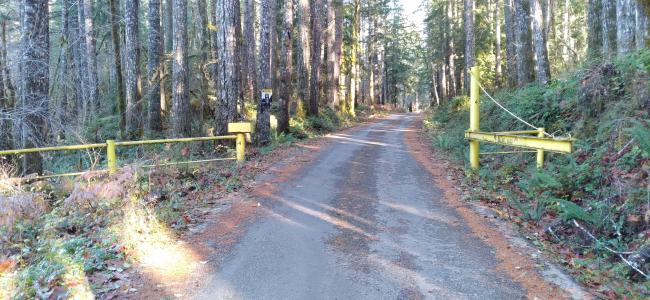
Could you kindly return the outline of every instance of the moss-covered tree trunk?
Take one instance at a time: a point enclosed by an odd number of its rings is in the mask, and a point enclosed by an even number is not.
[[[147,74],[148,83],[147,94],[148,105],[147,126],[147,130],[150,134],[162,131],[161,104],[161,76],[162,72],[163,38],[161,24],[161,0],[149,0],[148,21],[149,28],[148,39],[148,51]]]

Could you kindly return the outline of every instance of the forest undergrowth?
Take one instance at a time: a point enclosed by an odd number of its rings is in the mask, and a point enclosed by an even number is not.
[[[112,176],[91,173],[74,178],[27,182],[10,178],[12,173],[7,164],[0,175],[0,299],[54,299],[63,298],[88,299],[93,297],[108,298],[137,292],[137,288],[131,285],[133,266],[150,256],[145,254],[155,245],[173,244],[188,227],[200,221],[202,216],[212,209],[229,206],[221,199],[227,194],[240,189],[245,181],[253,178],[256,168],[227,162],[148,169],[141,168],[142,164],[157,161],[198,158],[208,155],[221,155],[225,151],[206,145],[152,148],[142,152],[125,153],[131,164]],[[336,131],[367,119],[388,113],[383,108],[359,107],[356,118],[340,114],[329,108],[324,108],[320,118],[292,119],[290,134],[277,135],[269,145],[257,148],[248,147],[247,159],[257,161],[274,150],[290,147],[296,142]],[[77,157],[73,156],[72,161],[61,158],[52,167],[74,163]]]
[[[602,298],[645,298],[650,296],[650,165],[650,52],[646,49],[608,62],[584,66],[557,78],[545,86],[531,85],[520,89],[499,91],[493,96],[517,115],[559,137],[577,138],[572,155],[547,154],[546,166],[541,170],[536,169],[534,153],[481,156],[482,167],[476,172],[469,171],[468,145],[463,137],[469,123],[468,97],[458,97],[431,110],[424,123],[425,128],[432,138],[434,147],[444,150],[460,164],[464,162],[468,201],[483,201],[501,212],[503,217],[517,224],[534,244],[548,252],[581,282]],[[482,94],[481,131],[530,130],[492,103]],[[503,151],[504,147],[482,143],[480,152]]]

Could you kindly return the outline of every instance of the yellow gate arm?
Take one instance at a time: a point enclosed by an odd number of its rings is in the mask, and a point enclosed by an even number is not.
[[[471,79],[470,84],[470,100],[469,104],[470,120],[469,129],[465,133],[465,137],[469,142],[470,149],[469,154],[471,168],[476,171],[480,165],[479,154],[480,156],[480,142],[484,142],[501,145],[534,150],[537,154],[537,168],[543,168],[545,157],[545,151],[564,154],[572,154],[574,139],[566,139],[548,138],[544,128],[536,128],[536,130],[501,132],[480,132],[480,74],[477,67],[472,67],[470,70]],[[492,99],[496,104],[516,118],[530,126],[534,127],[510,112],[501,105],[496,100]],[[509,152],[501,152],[505,154]]]
[[[568,154],[572,153],[574,139],[557,139],[504,133],[476,132],[468,131],[464,134],[466,139],[474,141],[480,141],[507,146],[536,150],[542,150],[557,153]]]

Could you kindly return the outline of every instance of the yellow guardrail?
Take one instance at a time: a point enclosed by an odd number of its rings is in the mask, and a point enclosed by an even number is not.
[[[94,172],[107,172],[113,175],[118,169],[118,162],[117,147],[123,147],[161,144],[186,143],[193,142],[225,140],[236,140],[236,158],[213,159],[205,160],[160,164],[143,166],[146,167],[165,166],[192,163],[200,163],[224,160],[237,160],[239,163],[245,161],[245,156],[246,134],[252,133],[252,125],[249,123],[229,123],[227,131],[233,135],[205,137],[164,139],[135,141],[122,141],[108,140],[104,143],[100,143],[79,145],[72,145],[49,147],[24,149],[4,150],[0,151],[0,156],[11,155],[19,155],[31,153],[37,153],[61,151],[69,151],[95,149],[106,149],[107,157],[107,170],[91,171]],[[41,179],[66,176],[78,176],[87,172],[69,173],[35,177]]]
[[[574,139],[560,139],[552,137],[546,132],[544,128],[537,128],[534,130],[516,131],[494,132],[480,132],[480,73],[477,67],[470,68],[471,79],[470,84],[470,124],[469,129],[465,133],[465,138],[469,140],[470,150],[470,164],[472,169],[477,170],[480,166],[479,156],[489,154],[506,154],[535,152],[537,155],[536,160],[538,168],[542,168],[545,160],[545,151],[550,152],[566,154],[572,154]],[[518,151],[516,152],[508,151],[480,153],[480,142],[484,142],[506,146],[509,146],[534,151]],[[520,118],[510,112],[492,98],[495,103],[515,117],[521,120]],[[529,124],[523,121],[531,127],[536,127]]]

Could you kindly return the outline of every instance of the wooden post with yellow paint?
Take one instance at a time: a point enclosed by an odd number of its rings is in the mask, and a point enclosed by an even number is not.
[[[116,145],[114,140],[108,140],[106,141],[107,151],[107,165],[108,171],[110,175],[115,174],[117,171],[117,160]]]
[[[469,132],[480,132],[480,104],[479,85],[480,75],[478,67],[472,67],[470,70],[471,79],[470,84],[470,125]],[[479,156],[480,148],[479,141],[475,140],[469,140],[470,148],[470,165],[473,170],[478,170],[480,165]]]
[[[236,139],[236,157],[238,162],[245,162],[246,133],[252,133],[252,127],[251,123],[228,123],[228,132],[236,134],[237,138]]]
[[[543,168],[544,164],[545,156],[544,150],[538,149],[537,152],[537,168],[539,169]],[[540,138],[544,138],[545,136],[545,128],[538,128],[538,137]]]

